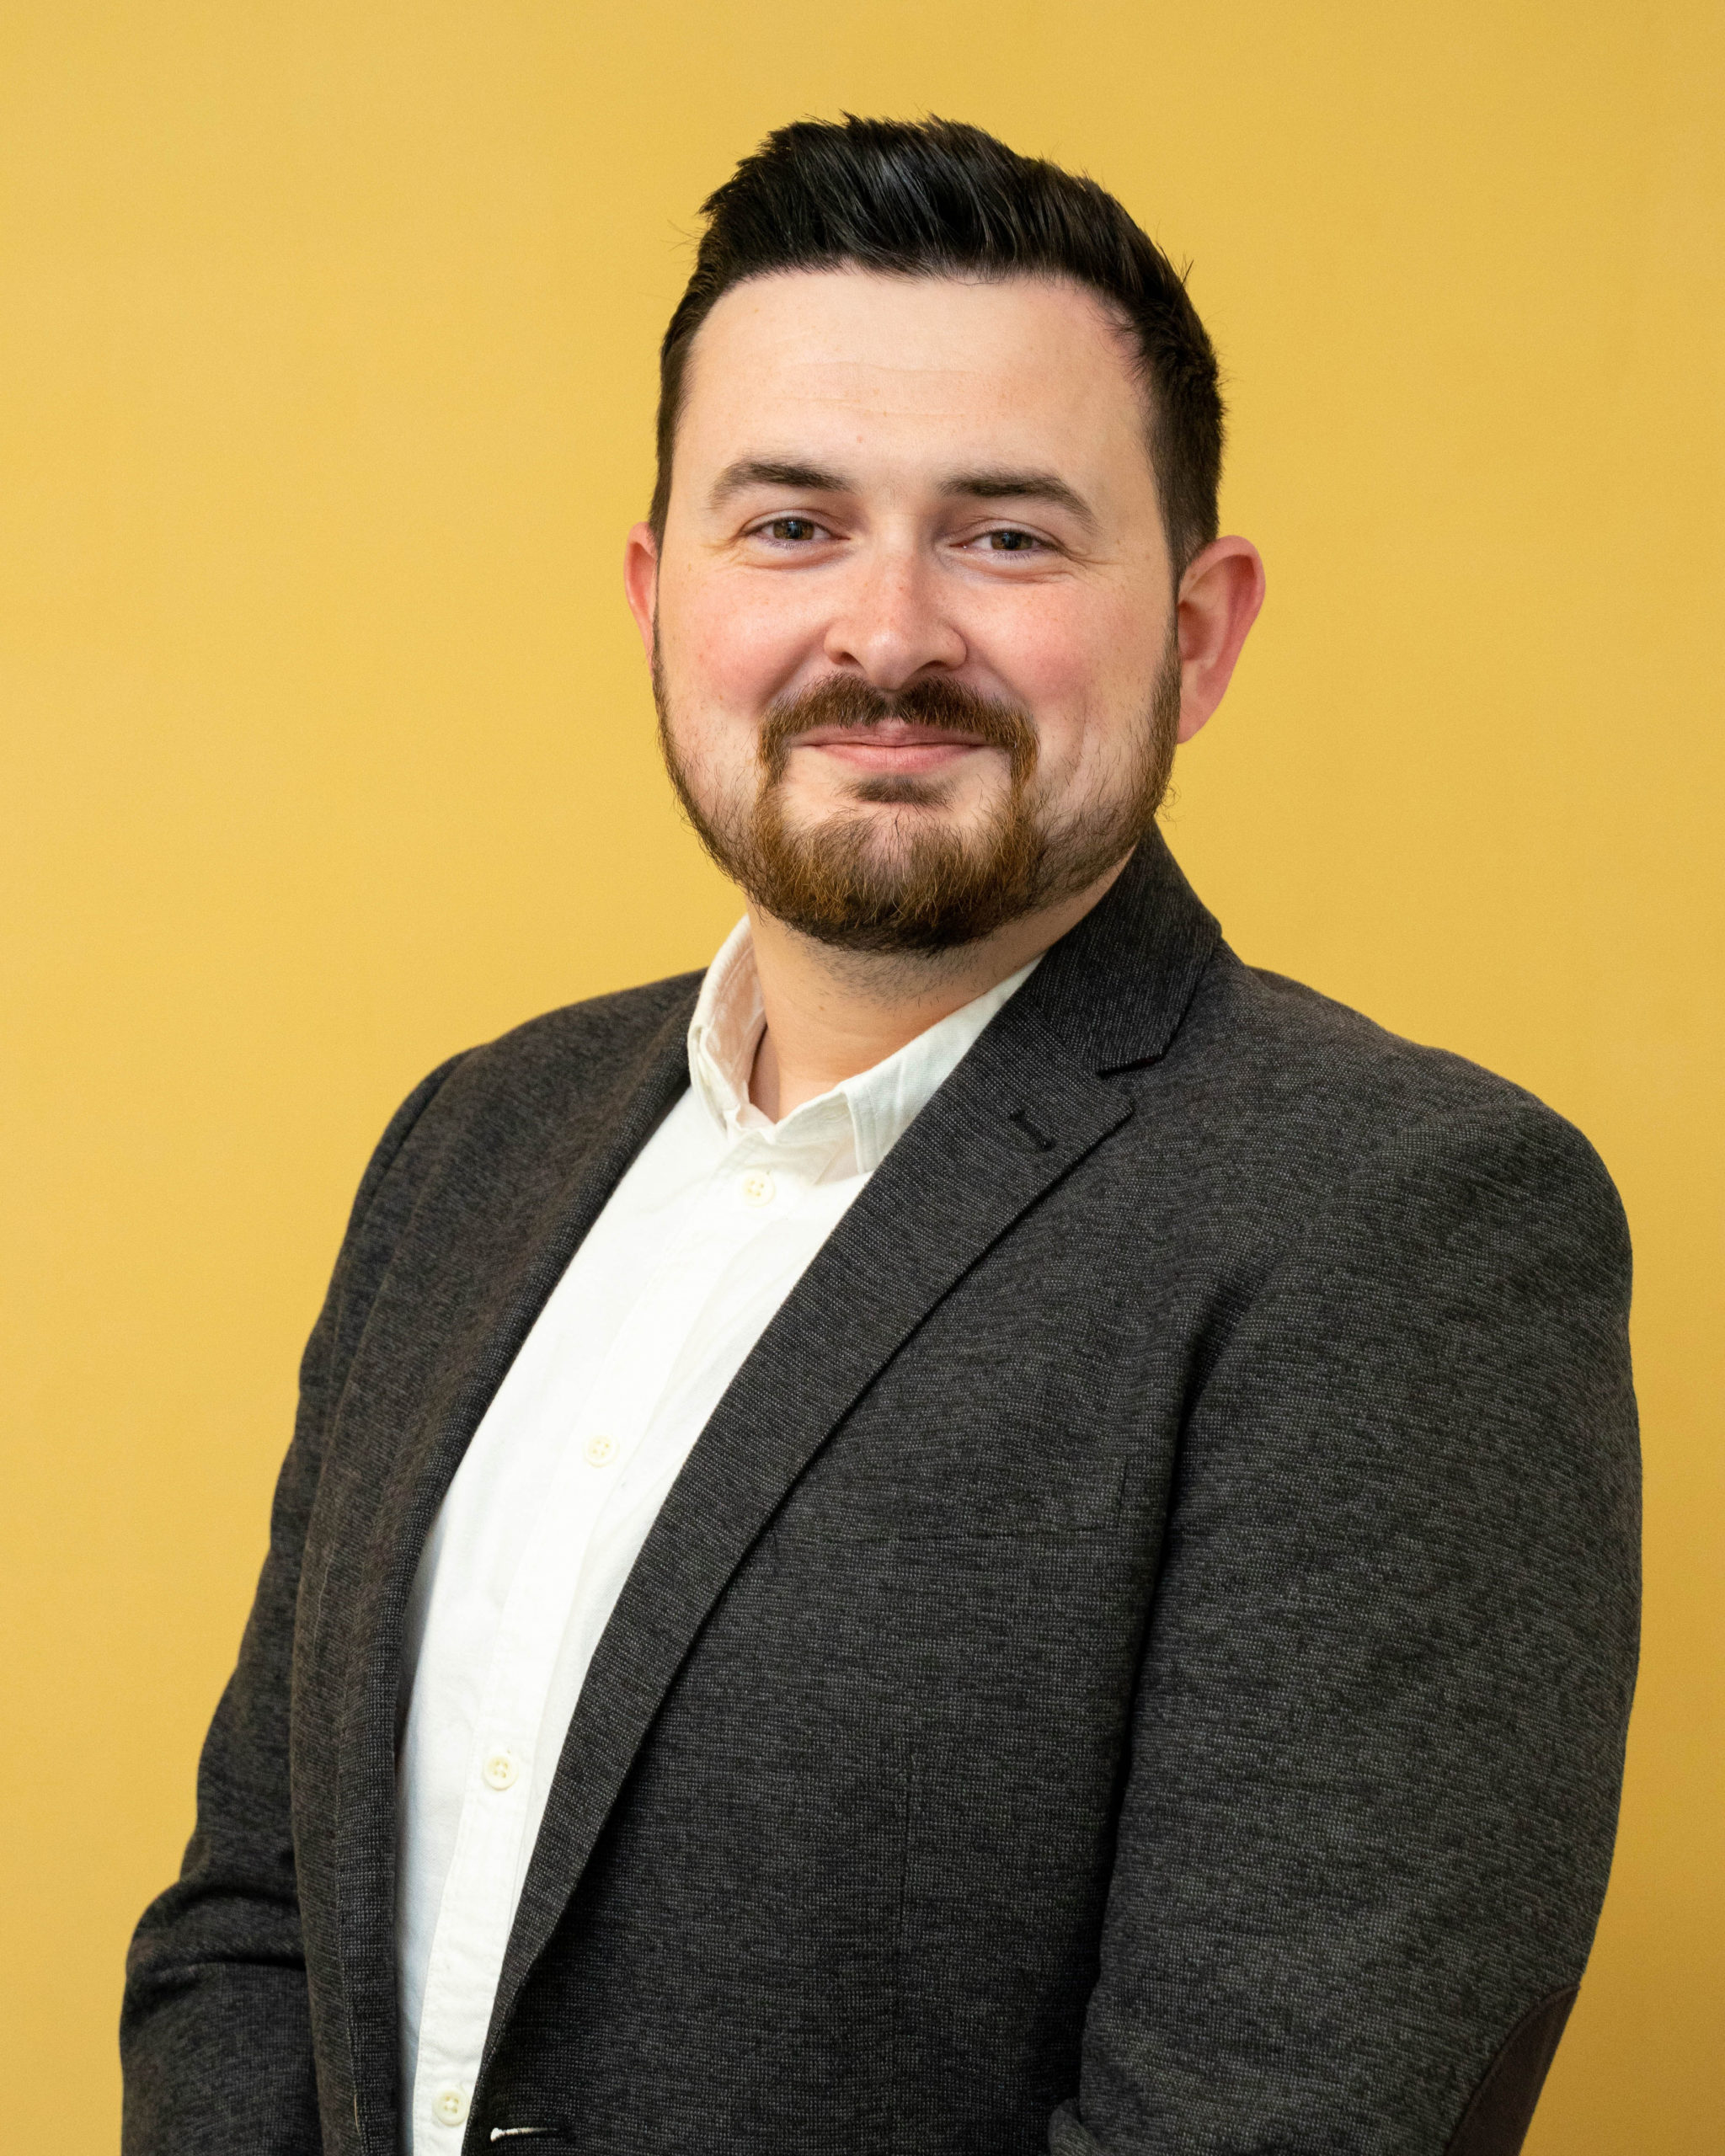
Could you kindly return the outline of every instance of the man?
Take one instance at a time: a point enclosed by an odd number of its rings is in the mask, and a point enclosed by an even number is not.
[[[1239,962],[1178,873],[1154,824],[1173,753],[1219,702],[1263,590],[1256,551],[1216,531],[1221,418],[1213,352],[1178,276],[1110,196],[966,127],[852,121],[782,130],[721,190],[664,351],[658,494],[626,561],[677,790],[750,910],[708,972],[558,1011],[435,1071],[398,1112],[371,1165],[312,1344],[256,1609],[206,1747],[185,1869],[139,1928],[124,2019],[131,2152],[549,2149],[1074,2156],[1491,2156],[1518,2147],[1583,1966],[1605,1883],[1636,1645],[1637,1492],[1621,1212],[1585,1141],[1523,1092]]]

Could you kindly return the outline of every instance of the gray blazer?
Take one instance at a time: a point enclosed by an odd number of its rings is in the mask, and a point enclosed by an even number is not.
[[[580,1694],[519,1908],[462,2151],[510,2145],[625,2156],[1487,2156],[1516,2149],[1587,1956],[1608,1873],[1637,1643],[1637,1490],[1625,1223],[1607,1175],[1578,1133],[1521,1091],[1236,960],[1157,838],[996,1017],[871,1180],[740,1371],[654,1524]],[[398,2136],[393,1892],[399,1635],[414,1566],[442,1494],[505,1369],[620,1175],[686,1085],[692,975],[554,1012],[434,1072],[397,1114],[370,1166],[312,1340],[255,1608],[202,1758],[197,1826],[180,1878],[145,1914],[131,1953],[122,2034],[130,2156],[386,2155]]]

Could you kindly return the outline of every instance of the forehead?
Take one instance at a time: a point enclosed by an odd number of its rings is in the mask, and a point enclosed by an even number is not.
[[[773,274],[735,286],[718,302],[697,334],[691,351],[678,434],[677,462],[719,464],[759,446],[765,430],[789,446],[864,449],[891,443],[953,456],[1032,455],[1108,464],[1132,446],[1142,455],[1146,409],[1129,343],[1097,296],[1073,282],[1024,276],[991,281],[839,270]]]

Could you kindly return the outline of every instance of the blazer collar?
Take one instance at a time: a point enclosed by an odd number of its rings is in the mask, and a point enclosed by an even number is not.
[[[1084,1067],[1102,1075],[1155,1061],[1167,1050],[1204,969],[1221,942],[1219,924],[1198,899],[1157,830],[1151,830],[1103,899],[1049,952],[1015,1001],[1062,1040]]]

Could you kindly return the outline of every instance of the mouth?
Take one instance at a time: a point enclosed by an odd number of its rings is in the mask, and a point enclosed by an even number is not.
[[[950,767],[967,755],[992,745],[980,735],[951,728],[889,718],[865,726],[832,726],[815,728],[794,737],[786,744],[790,751],[812,749],[860,774],[873,776],[926,775]]]

